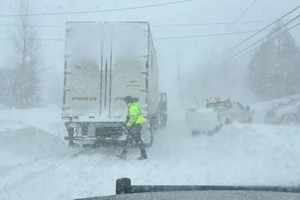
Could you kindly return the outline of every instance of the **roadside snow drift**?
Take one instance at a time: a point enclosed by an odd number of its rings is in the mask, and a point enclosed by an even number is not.
[[[58,155],[62,153],[67,149],[65,144],[58,138],[48,133],[43,130],[32,127],[28,127],[20,129],[8,130],[0,132],[0,158],[1,162],[0,167],[3,167],[3,165],[9,165],[7,166],[13,165],[26,163],[26,162],[40,159]],[[0,173],[3,173],[2,169]]]
[[[68,149],[61,139],[64,134],[64,128],[58,120],[59,109],[52,106],[50,107],[37,109],[17,110],[15,109],[1,110],[0,121],[0,179],[10,171],[16,167],[38,160],[55,156],[65,153]]]
[[[138,149],[129,149],[128,159],[126,161],[117,159],[114,155],[120,152],[120,148],[77,149],[69,149],[62,139],[65,133],[63,126],[57,118],[59,109],[51,108],[44,109],[21,112],[15,116],[33,116],[26,119],[9,116],[6,122],[3,117],[1,123],[0,142],[0,199],[29,199],[33,200],[42,199],[70,199],[94,196],[110,195],[115,193],[115,179],[123,177],[131,178],[133,184],[150,184],[229,185],[300,185],[300,127],[283,126],[240,124],[236,123],[224,127],[217,134],[192,136],[191,131],[186,129],[183,120],[174,120],[169,123],[166,129],[158,131],[155,135],[153,146],[147,150],[149,159],[142,161],[135,160],[139,155]]]

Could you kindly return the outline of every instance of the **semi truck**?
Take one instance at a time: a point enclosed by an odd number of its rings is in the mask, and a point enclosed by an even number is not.
[[[159,89],[159,72],[150,29],[149,23],[145,22],[66,22],[65,47],[64,80],[62,115],[62,119],[65,124],[68,135],[64,138],[72,145],[75,143],[86,143],[91,144],[97,142],[121,142],[125,140],[126,136],[126,129],[124,125],[126,121],[127,113],[127,106],[124,101],[124,97],[131,96],[138,99],[144,120],[142,135],[143,140],[146,144],[151,145],[153,140],[153,131],[157,129],[161,123],[161,113],[166,111],[166,106],[164,106],[165,110],[161,110],[159,105],[166,104],[166,102],[160,102],[161,96]]]

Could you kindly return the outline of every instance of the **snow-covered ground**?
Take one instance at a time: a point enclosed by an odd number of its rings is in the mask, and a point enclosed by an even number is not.
[[[184,121],[173,117],[165,130],[161,130],[155,134],[155,140],[153,146],[147,150],[149,159],[142,161],[135,160],[139,155],[138,149],[130,149],[127,161],[117,159],[114,154],[119,152],[121,148],[112,148],[108,149],[102,148],[83,151],[79,149],[69,149],[63,139],[65,132],[64,128],[60,121],[60,109],[52,106],[43,109],[17,110],[1,110],[0,121],[0,199],[66,199],[115,194],[115,179],[122,177],[131,177],[134,184],[213,184],[230,185],[234,184],[243,185],[299,185],[300,181],[300,127],[276,126],[261,124],[234,124],[225,127],[217,134],[211,136],[201,135],[195,137],[185,128]]]

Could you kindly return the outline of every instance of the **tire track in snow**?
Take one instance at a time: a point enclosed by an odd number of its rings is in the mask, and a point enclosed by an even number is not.
[[[13,170],[5,177],[0,181],[0,194],[4,194],[19,187],[36,178],[37,178],[45,173],[48,173],[49,171],[61,166],[62,165],[69,159],[74,157],[78,152],[74,153],[75,152],[67,152],[69,153],[64,153],[56,157],[48,159],[42,159],[35,161],[30,162],[18,167],[14,170]],[[15,180],[11,181],[12,178],[15,178]],[[13,174],[15,175],[10,175]]]

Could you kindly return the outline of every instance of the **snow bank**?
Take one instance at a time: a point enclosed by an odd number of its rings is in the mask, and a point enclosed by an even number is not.
[[[20,110],[14,109],[0,110],[0,178],[5,175],[14,168],[23,165],[39,160],[59,155],[68,151],[68,147],[64,143],[62,139],[65,133],[63,125],[59,120],[59,109],[53,106],[51,106],[44,108],[30,109]]]
[[[114,155],[120,152],[121,148],[102,148],[76,153],[69,153],[59,137],[38,128],[27,127],[0,134],[0,161],[7,165],[14,165],[17,159],[22,164],[3,171],[0,177],[0,199],[70,199],[94,196],[115,194],[115,179],[123,177],[131,178],[133,184],[150,184],[229,185],[299,185],[300,181],[300,131],[299,127],[247,124],[236,123],[223,127],[219,133],[210,136],[204,135],[192,136],[191,131],[185,128],[183,116],[172,117],[170,121],[166,129],[156,133],[153,146],[146,150],[150,159],[142,161],[135,160],[139,155],[138,149],[130,149],[127,161],[118,159]],[[26,119],[27,123],[34,123],[34,119]],[[52,128],[42,121],[40,125],[44,123],[45,128]],[[24,119],[17,125],[23,127]],[[53,132],[61,132],[59,128]],[[45,119],[50,118],[45,115]],[[7,153],[6,157],[3,153]]]
[[[48,157],[53,156],[60,154],[66,150],[65,144],[58,138],[40,129],[32,127],[27,127],[22,129],[10,130],[0,132],[0,167],[4,165],[10,165],[12,166],[18,164],[18,163],[23,164],[27,162]]]
[[[7,129],[17,129],[21,127],[35,127],[57,136],[62,137],[64,136],[65,129],[61,121],[61,109],[56,106],[48,106],[44,108],[22,109],[24,110],[16,109],[4,109],[0,110],[0,130]]]
[[[223,127],[219,133],[213,136],[201,135],[198,137],[192,137],[190,132],[186,132],[178,127],[175,132],[171,132],[166,136],[165,140],[158,141],[161,145],[162,149],[157,150],[153,149],[156,155],[160,156],[160,162],[155,165],[162,167],[166,163],[173,163],[162,168],[165,174],[156,172],[152,173],[147,172],[147,176],[152,174],[158,180],[168,184],[247,184],[251,185],[260,184],[272,184],[276,185],[295,184],[300,184],[300,177],[294,176],[300,174],[299,164],[300,152],[298,147],[300,143],[300,129],[295,127],[260,125],[234,124],[232,125]]]

